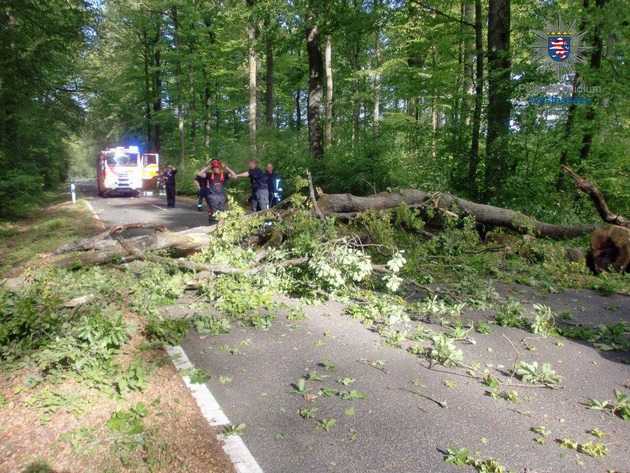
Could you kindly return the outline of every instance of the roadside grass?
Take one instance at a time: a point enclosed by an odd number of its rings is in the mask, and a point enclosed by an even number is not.
[[[91,236],[97,232],[99,228],[93,219],[85,201],[80,200],[74,205],[68,202],[53,204],[45,208],[36,210],[27,218],[15,221],[0,221],[0,276],[6,276],[24,268],[32,258],[40,254],[52,251],[64,243]],[[47,198],[57,202],[63,198],[63,194],[57,194]]]
[[[28,266],[28,283],[15,293],[0,287],[0,411],[0,438],[9,440],[0,442],[0,471],[163,472],[233,472],[212,428],[206,423],[162,347],[169,330],[153,332],[148,327],[161,324],[157,308],[178,299],[183,289],[181,277],[153,264],[142,267],[99,267],[65,270],[30,264],[37,254],[48,252],[64,243],[93,234],[98,231],[86,206],[80,202],[75,206],[60,204],[36,213],[29,219],[14,223],[3,223],[0,231],[1,271],[7,275]],[[66,301],[91,295],[80,306],[68,307]]]

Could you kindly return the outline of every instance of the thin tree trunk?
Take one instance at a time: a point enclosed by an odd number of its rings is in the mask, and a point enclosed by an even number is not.
[[[151,102],[152,93],[150,84],[151,80],[149,68],[151,59],[150,58],[151,54],[147,31],[143,28],[142,34],[143,38],[143,52],[144,74],[145,102],[145,123],[146,143],[149,148],[152,142],[152,135],[151,137],[152,127]]]
[[[154,127],[152,135],[153,140],[152,149],[154,152],[159,153],[161,146],[161,129],[159,121],[159,116],[162,109],[162,102],[161,91],[162,87],[161,74],[161,56],[160,47],[161,25],[157,25],[156,35],[154,43],[153,64],[153,103]]]
[[[179,159],[180,166],[185,166],[185,131],[183,111],[182,76],[181,58],[179,56],[181,53],[181,46],[177,6],[173,6],[171,9],[171,15],[174,27],[174,34],[176,75],[175,79],[176,87],[176,114],[177,116],[180,154]]]
[[[211,128],[210,121],[210,90],[207,81],[206,73],[204,70],[204,79],[205,87],[204,85],[203,116],[204,121],[203,126],[203,130],[204,134],[203,138],[204,148],[207,150],[210,144],[210,132]]]
[[[470,27],[462,24],[463,42],[463,90],[464,94],[463,107],[464,120],[463,121],[466,125],[470,125],[470,116],[469,116],[471,97],[475,95],[474,78],[475,42],[474,36],[475,30],[471,31]],[[463,20],[468,23],[474,23],[475,7],[473,0],[464,0],[463,9]]]
[[[265,39],[266,51],[266,79],[265,102],[265,108],[266,126],[272,129],[273,125],[274,89],[273,91],[274,82],[273,78],[274,64],[273,42],[271,34],[268,31]]]
[[[326,91],[325,106],[325,111],[326,115],[325,122],[325,146],[328,147],[332,144],[333,140],[333,80],[332,57],[332,48],[331,35],[326,35],[325,56]]]
[[[488,31],[488,99],[487,116],[488,126],[486,152],[485,200],[491,199],[500,195],[505,180],[507,176],[508,143],[511,107],[511,90],[510,14],[510,0],[489,0]]]
[[[432,126],[431,145],[431,151],[432,159],[436,160],[437,156],[437,141],[438,119],[438,106],[437,102],[436,91],[434,87],[432,91],[431,102],[431,122]],[[431,59],[432,57],[432,65],[433,75],[435,75],[436,63],[436,52],[435,48],[432,48]]]
[[[352,73],[353,71],[352,82],[352,141],[353,145],[357,143],[360,124],[360,108],[361,104],[359,100],[359,80],[356,75],[359,67],[358,63],[359,49],[357,45],[354,45],[354,50],[352,58]]]
[[[321,116],[321,111],[323,91],[323,83],[322,85],[324,71],[323,60],[319,42],[320,34],[318,26],[313,24],[314,20],[311,15],[309,19],[310,24],[307,28],[306,33],[309,70],[308,122],[309,134],[309,144],[311,155],[316,159],[323,159],[323,146]]]
[[[379,69],[381,65],[381,56],[380,33],[378,29],[375,36],[375,59],[374,86],[373,120],[374,134],[378,133],[380,117],[380,106],[381,78]]]
[[[483,103],[484,57],[482,33],[482,7],[481,0],[475,0],[475,71],[475,93],[474,108],[472,122],[472,131],[470,156],[468,173],[469,191],[471,197],[478,198],[477,176],[477,172],[479,160],[479,153],[481,118],[482,107]]]
[[[257,125],[257,65],[256,42],[256,26],[252,17],[248,24],[247,32],[249,48],[248,52],[249,64],[249,115],[248,113],[249,129],[250,158],[255,160],[257,153],[256,141]],[[255,0],[247,0],[247,4],[252,10],[255,4]]]
[[[299,89],[298,88],[295,94],[295,127],[298,132],[301,128],[302,122],[301,99],[301,90]]]

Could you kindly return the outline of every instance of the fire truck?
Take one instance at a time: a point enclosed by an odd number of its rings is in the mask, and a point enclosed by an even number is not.
[[[137,195],[142,191],[156,187],[159,170],[159,154],[153,153],[141,154],[137,146],[111,148],[101,151],[97,160],[97,182],[98,192],[100,196],[123,195]]]
[[[158,188],[159,166],[159,154],[155,153],[142,154],[142,166],[143,190],[148,191],[154,190]]]

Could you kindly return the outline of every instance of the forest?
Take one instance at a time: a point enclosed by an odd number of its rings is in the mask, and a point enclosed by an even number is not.
[[[627,0],[1,0],[0,17],[0,472],[55,473],[403,472],[566,473],[593,471],[628,473],[630,437],[630,81],[630,8]],[[160,154],[160,165],[177,167],[164,195],[146,186],[142,159],[118,167],[103,150],[119,146]],[[251,160],[272,164],[285,183],[284,195],[270,208],[245,210],[247,195],[272,193],[244,171]],[[120,196],[100,192],[102,170],[111,165]]]
[[[273,164],[289,179],[311,170],[316,184],[326,191],[367,194],[397,187],[449,192],[472,200],[514,208],[546,221],[557,223],[596,220],[589,199],[580,197],[560,169],[567,164],[599,185],[612,207],[622,213],[630,211],[630,176],[627,55],[628,7],[623,0],[544,1],[516,0],[245,0],[241,1],[179,0],[6,0],[0,13],[0,167],[0,216],[18,216],[67,179],[91,176],[97,151],[111,145],[132,144],[161,154],[163,160],[182,168],[180,189],[192,190],[191,175],[211,157],[241,166],[250,156]],[[574,64],[562,70],[550,66],[535,50],[537,37],[550,29],[563,28],[573,35]]]

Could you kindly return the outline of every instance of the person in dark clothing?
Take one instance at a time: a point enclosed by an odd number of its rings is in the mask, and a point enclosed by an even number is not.
[[[283,196],[283,189],[282,180],[279,174],[275,172],[272,163],[268,163],[266,167],[266,173],[268,177],[269,204],[271,208],[272,207],[278,204],[282,200]]]
[[[227,210],[227,197],[225,193],[225,185],[230,178],[237,177],[233,170],[219,160],[213,160],[210,165],[210,171],[207,172],[207,193],[208,213],[209,223],[213,224],[217,222],[216,217],[216,212]]]
[[[268,176],[263,170],[259,168],[257,160],[249,160],[249,170],[245,172],[237,174],[236,177],[244,177],[249,176],[252,189],[252,196],[250,199],[250,203],[251,211],[254,212],[258,210],[265,210],[269,209],[269,197]]]
[[[194,182],[197,187],[198,191],[198,197],[197,210],[200,211],[203,209],[203,201],[206,200],[207,202],[207,191],[208,189],[207,176],[209,172],[208,170],[210,166],[207,166],[202,169],[195,175]]]
[[[177,169],[169,164],[166,169],[162,174],[162,180],[164,184],[166,191],[167,203],[167,207],[175,207],[176,186],[176,182],[175,177],[177,173]]]

